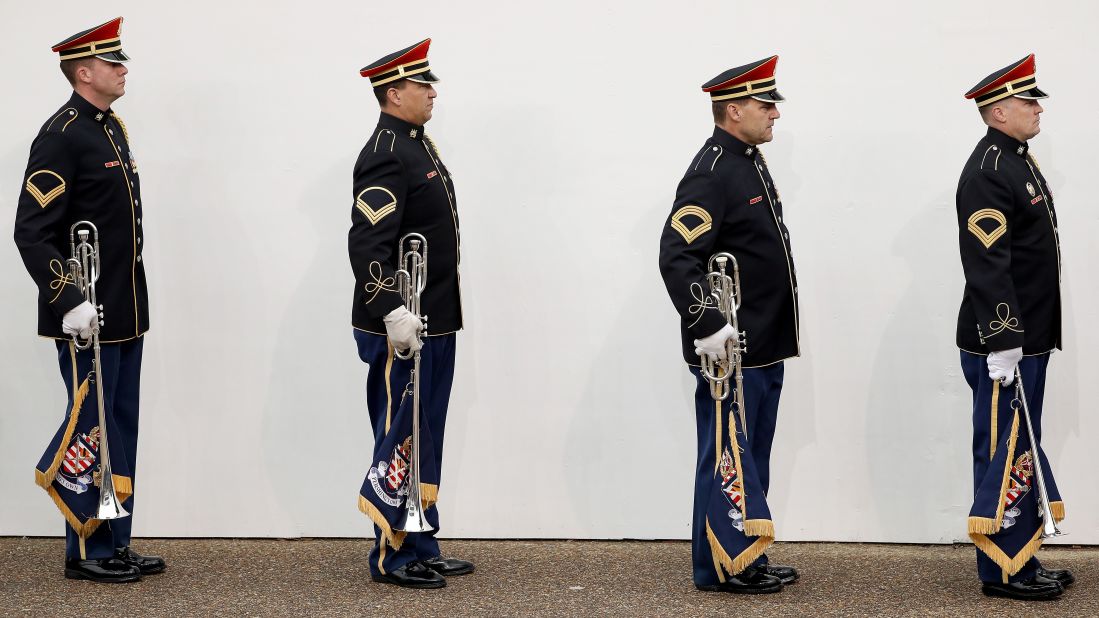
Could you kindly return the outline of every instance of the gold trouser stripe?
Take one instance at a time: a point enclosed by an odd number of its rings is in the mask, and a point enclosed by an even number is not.
[[[999,380],[994,380],[991,401],[990,428],[990,447],[989,460],[991,461],[995,453],[997,444],[998,432],[998,407],[1000,384]]]
[[[72,374],[72,381],[71,383],[74,393],[79,386],[78,379],[77,362],[75,344],[73,341],[69,341],[69,346]]]
[[[998,501],[999,501],[994,521],[996,528],[996,532],[999,532],[1005,508],[1004,500],[1007,490],[1009,482],[1011,468],[1014,462],[1020,421],[1020,415],[1017,409],[1014,414],[1008,442],[1007,446],[1007,450]]]
[[[78,536],[79,552],[81,560],[87,560],[86,553],[85,540],[83,536]]]
[[[386,552],[386,548],[387,544],[383,538],[379,543],[379,549],[378,568],[381,574],[385,575],[386,573],[383,565]]]
[[[391,422],[392,400],[392,396],[390,380],[394,356],[394,348],[387,338],[387,358],[385,370],[385,380],[387,399],[386,414],[385,433],[388,434]]]
[[[721,438],[722,420],[722,416],[721,401],[715,401],[715,411],[716,415],[715,430],[715,471],[719,468],[721,455],[721,446],[722,442]]]

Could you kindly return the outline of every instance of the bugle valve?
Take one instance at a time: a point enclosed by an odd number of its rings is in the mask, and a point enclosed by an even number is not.
[[[121,518],[130,515],[124,508],[118,497],[114,483],[111,465],[103,387],[100,342],[100,328],[103,324],[103,307],[97,303],[95,286],[100,272],[100,249],[98,231],[95,225],[88,221],[79,221],[70,227],[70,242],[71,254],[68,264],[73,280],[87,302],[91,304],[98,314],[89,337],[85,341],[78,332],[72,335],[75,347],[80,350],[92,349],[93,367],[88,379],[95,385],[97,399],[99,440],[98,447],[98,468],[93,477],[100,490],[96,519],[104,520]]]
[[[701,359],[701,369],[710,384],[711,395],[715,401],[724,401],[732,394],[740,418],[741,430],[747,435],[743,389],[742,357],[747,351],[746,333],[740,330],[737,315],[742,300],[738,264],[734,256],[726,252],[720,252],[713,255],[708,261],[706,278],[710,289],[711,298],[719,312],[732,327],[736,335],[725,341],[725,359],[719,359],[704,353]]]
[[[420,483],[420,364],[421,356],[420,349],[403,351],[395,350],[396,357],[407,360],[411,358],[413,362],[410,381],[404,394],[412,397],[412,420],[411,451],[409,455],[409,468],[406,480],[405,508],[395,527],[396,530],[407,532],[426,532],[434,529],[427,520],[422,502]],[[425,237],[415,232],[402,237],[398,245],[399,268],[396,274],[398,291],[408,310],[425,323],[425,330],[418,334],[421,341],[426,331],[427,316],[422,315],[421,296],[426,286],[427,262],[427,245]]]

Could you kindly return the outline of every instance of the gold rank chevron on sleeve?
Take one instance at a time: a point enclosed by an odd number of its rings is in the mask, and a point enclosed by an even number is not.
[[[680,208],[673,213],[669,222],[669,226],[681,235],[688,245],[700,236],[711,230],[713,219],[705,209],[696,205],[688,205]]]
[[[54,171],[47,169],[42,169],[29,174],[25,183],[25,189],[43,209],[66,191],[67,184],[64,178]]]
[[[352,210],[352,222],[348,242],[350,260],[357,281],[362,282],[367,312],[373,318],[381,317],[403,304],[395,283],[396,251],[405,202],[407,182],[401,161],[391,150],[395,138],[392,131],[382,130],[367,145],[357,163],[354,173],[354,202]]]
[[[969,216],[967,229],[988,249],[1002,236],[1007,232],[1007,219],[1003,213],[993,208],[983,208]]]
[[[68,238],[60,239],[59,234],[68,234],[67,223],[70,192],[68,183],[75,175],[75,162],[59,124],[57,131],[42,133],[32,145],[25,178],[18,201],[15,230],[15,240],[25,264],[39,290],[39,297],[59,318],[84,300],[68,272],[66,257],[56,247],[64,246]]]
[[[1002,174],[994,168],[975,173],[959,187],[958,200],[959,242],[968,299],[972,305],[977,321],[972,326],[989,350],[1004,350],[1022,346],[1024,335],[1021,312],[1012,275],[1012,257],[1008,222],[1013,211],[1012,189],[1007,185]]]
[[[697,338],[708,336],[723,328],[727,322],[709,301],[706,266],[716,240],[715,221],[721,221],[724,213],[726,197],[708,168],[700,172],[688,174],[679,184],[675,201],[662,233],[660,248],[660,270],[671,299],[685,326]]]
[[[396,211],[397,207],[397,200],[394,194],[389,189],[379,186],[372,186],[364,189],[356,196],[355,206],[366,218],[371,225],[375,225],[382,219]]]

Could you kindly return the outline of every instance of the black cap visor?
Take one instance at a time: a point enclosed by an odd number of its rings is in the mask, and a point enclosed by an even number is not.
[[[409,81],[426,84],[432,84],[441,81],[430,69],[428,71],[407,77]]]
[[[1016,93],[1012,96],[1023,99],[1031,100],[1048,98],[1049,95],[1035,86],[1027,90]]]
[[[121,50],[113,51],[94,55],[95,57],[111,63],[124,63],[130,60],[130,57]]]
[[[751,98],[768,103],[773,103],[784,102],[786,99],[775,89],[767,92],[751,95]]]

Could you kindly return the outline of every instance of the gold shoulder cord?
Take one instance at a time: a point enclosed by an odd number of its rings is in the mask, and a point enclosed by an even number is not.
[[[121,128],[123,132],[124,137],[127,143],[127,145],[131,145],[130,139],[126,125],[121,118],[121,117],[114,113],[112,113],[112,117],[117,121]]]

